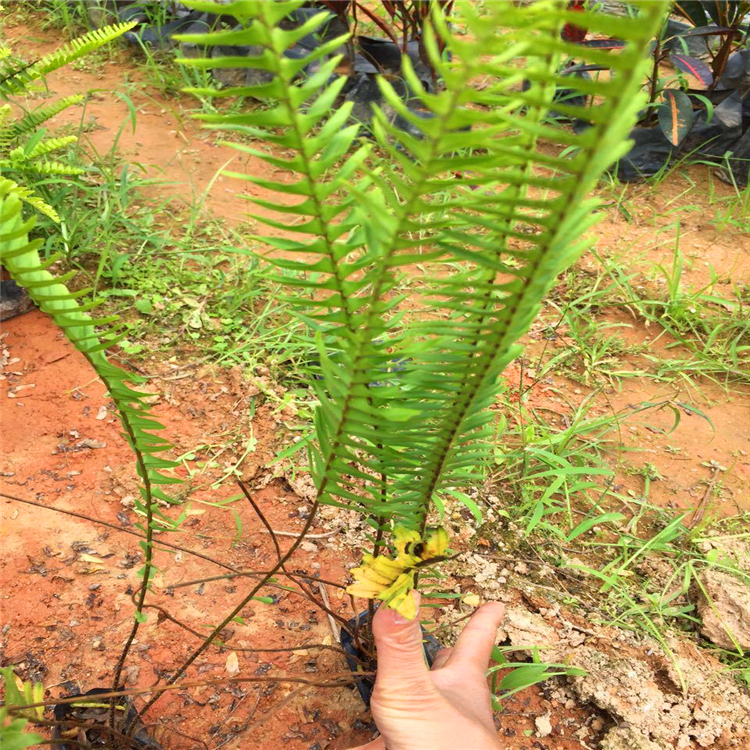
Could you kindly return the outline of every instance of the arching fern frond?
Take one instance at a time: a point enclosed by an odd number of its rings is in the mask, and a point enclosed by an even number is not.
[[[12,190],[15,197],[24,202],[57,223],[60,221],[58,213],[33,191],[7,179],[6,180]]]
[[[4,128],[0,136],[0,144],[8,144],[34,132],[44,123],[66,109],[83,101],[85,97],[79,94],[65,97],[49,105],[40,107],[29,112],[19,119]]]
[[[154,499],[173,502],[158,486],[179,483],[177,479],[162,475],[161,470],[176,466],[173,462],[160,459],[155,454],[171,448],[171,444],[151,432],[164,429],[153,417],[145,400],[152,394],[137,391],[129,386],[143,382],[142,378],[110,363],[105,352],[126,334],[112,325],[118,317],[92,318],[89,311],[101,304],[95,301],[84,306],[78,303],[78,295],[69,291],[62,280],[70,276],[56,278],[48,269],[51,261],[41,261],[38,250],[43,240],[29,240],[28,236],[35,223],[34,218],[24,221],[22,209],[23,191],[10,180],[0,179],[0,261],[17,283],[28,291],[33,301],[61,327],[70,341],[87,359],[105,384],[118,409],[126,438],[136,454],[140,476],[144,484],[141,490],[142,500],[136,503],[137,511],[157,515],[164,524],[171,525],[171,521],[154,506]]]
[[[49,73],[66,65],[107,44],[135,26],[138,23],[134,21],[106,26],[92,31],[66,44],[57,50],[31,63],[10,65],[7,58],[0,60],[0,96],[7,97],[25,92],[33,81],[39,80]]]
[[[423,527],[427,510],[442,492],[480,480],[477,470],[489,456],[492,414],[488,409],[498,390],[498,376],[520,350],[516,342],[528,329],[557,275],[574,261],[587,244],[581,237],[595,221],[594,202],[586,198],[604,169],[628,151],[627,136],[642,103],[638,94],[643,68],[643,49],[663,13],[663,5],[646,3],[639,18],[613,20],[600,13],[587,13],[585,21],[592,31],[617,35],[629,44],[613,65],[616,73],[611,80],[598,82],[590,89],[600,102],[595,109],[566,106],[568,116],[593,122],[593,126],[578,135],[543,124],[559,77],[560,53],[578,52],[578,59],[593,63],[595,56],[560,42],[559,29],[571,16],[559,6],[553,14],[540,2],[524,8],[493,4],[490,18],[473,13],[470,5],[463,9],[470,34],[479,35],[486,24],[501,30],[500,48],[492,61],[478,61],[475,46],[452,38],[439,16],[434,17],[436,28],[460,65],[471,61],[500,83],[464,98],[467,108],[456,114],[455,126],[477,125],[471,106],[484,108],[480,128],[473,131],[481,149],[457,154],[458,138],[437,146],[443,153],[427,178],[425,193],[447,190],[460,211],[449,224],[431,221],[434,212],[425,207],[422,216],[434,233],[433,241],[446,253],[443,260],[463,265],[462,271],[446,274],[441,270],[425,279],[420,291],[429,310],[441,317],[440,323],[415,324],[414,334],[437,339],[430,356],[416,368],[411,379],[421,401],[440,405],[432,412],[423,410],[413,423],[415,433],[434,437],[417,471],[400,478],[393,489],[393,503],[407,504]],[[423,129],[423,141],[407,137],[380,115],[380,145],[394,161],[404,153],[422,164],[425,145],[435,133],[433,121],[411,115],[412,124]],[[457,66],[448,66],[439,59],[433,37],[428,33],[428,45],[450,93]],[[408,188],[408,176],[391,171],[388,187],[401,196]],[[438,119],[443,111],[439,98],[421,94],[422,105]],[[411,114],[384,82],[388,103],[407,118]],[[410,265],[408,238],[404,237],[394,265]],[[501,48],[511,48],[524,59],[523,70],[509,64]],[[572,150],[571,156],[560,156],[536,145],[540,136],[551,148]],[[519,75],[529,82],[523,91],[508,90],[508,82],[519,82]],[[525,39],[524,29],[535,29],[522,52],[517,45]],[[454,170],[468,175],[455,181]],[[405,75],[411,77],[407,60]]]
[[[75,136],[45,139],[41,125],[69,107],[79,103],[84,99],[84,95],[70,95],[50,105],[38,107],[14,118],[14,107],[7,103],[0,107],[0,167],[15,183],[14,195],[57,222],[59,218],[56,210],[28,187],[19,187],[17,183],[31,183],[40,176],[70,176],[84,174],[84,169],[55,160],[45,159],[48,154],[61,150],[78,140]],[[34,82],[43,78],[47,74],[73,61],[110,42],[134,26],[134,23],[121,23],[92,31],[34,62],[23,63],[13,58],[8,48],[2,48],[0,55],[0,100],[12,100],[17,107],[25,110],[25,103],[14,100],[31,92]]]
[[[145,520],[138,524],[146,539],[143,545],[144,553],[143,585],[134,630],[137,626],[143,597],[154,570],[152,560],[154,528],[175,528],[175,523],[158,508],[157,501],[174,502],[161,488],[181,481],[162,472],[177,465],[173,462],[162,458],[159,454],[172,448],[171,444],[156,433],[164,428],[152,415],[146,399],[152,395],[133,389],[143,379],[112,364],[104,353],[126,334],[114,326],[117,315],[95,319],[88,313],[100,304],[96,301],[81,305],[78,301],[79,294],[70,292],[64,283],[71,275],[56,278],[48,269],[54,259],[42,262],[38,251],[44,240],[29,240],[29,233],[34,227],[35,219],[24,220],[23,211],[24,190],[8,179],[0,179],[0,262],[19,286],[25,288],[42,311],[50,315],[74,346],[84,355],[106,387],[116,407],[123,429],[123,435],[134,454],[140,483],[140,498],[135,500],[135,507]]]
[[[42,159],[35,157],[26,157],[22,150],[18,152],[11,152],[9,159],[0,160],[0,168],[4,170],[17,170],[22,171],[27,174],[44,175],[80,175],[85,173],[84,169],[60,162]],[[51,150],[56,150],[65,146],[56,146],[52,145]],[[45,153],[43,150],[40,155]],[[64,145],[68,145],[69,141]]]
[[[41,140],[33,145],[30,144],[22,149],[19,146],[19,154],[22,158],[30,160],[37,159],[48,154],[65,148],[69,145],[77,141],[77,136],[62,136]],[[12,160],[14,151],[10,153]]]
[[[43,240],[28,241],[35,220],[23,221],[23,201],[57,222],[59,218],[56,210],[27,187],[0,177],[0,262],[40,308],[51,316],[77,349],[83,353],[107,388],[117,408],[124,436],[133,452],[140,481],[140,499],[136,500],[135,507],[145,520],[140,529],[144,532],[142,580],[130,633],[114,668],[113,686],[118,688],[125,661],[144,616],[143,606],[153,573],[153,536],[156,529],[173,529],[178,525],[158,509],[157,501],[173,502],[161,487],[181,481],[162,472],[176,465],[158,455],[173,447],[156,433],[164,427],[152,416],[145,400],[149,395],[133,389],[142,379],[112,364],[104,352],[124,337],[125,331],[112,327],[118,317],[92,318],[88,313],[99,305],[97,300],[79,305],[80,292],[71,293],[64,284],[73,273],[56,278],[48,270],[56,258],[41,261],[38,250]],[[3,135],[0,139],[0,165],[14,176],[19,175],[23,180],[40,175],[75,175],[84,172],[80,168],[44,158],[50,153],[61,150],[77,139],[69,137],[45,139],[40,125],[66,108],[82,100],[82,96],[69,96],[52,105],[31,111],[9,124],[12,108],[7,105],[0,108]],[[28,93],[33,82],[119,37],[137,22],[108,26],[89,33],[39,60],[27,65],[12,64],[10,53],[0,55],[0,100]],[[115,705],[112,701],[111,709],[113,725]]]

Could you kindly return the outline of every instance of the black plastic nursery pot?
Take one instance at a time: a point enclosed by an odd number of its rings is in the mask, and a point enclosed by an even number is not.
[[[75,697],[80,700],[75,703],[62,703],[54,706],[54,717],[57,724],[53,731],[53,739],[60,750],[74,750],[82,746],[94,748],[130,748],[152,750],[161,750],[161,745],[149,735],[144,724],[137,719],[137,713],[131,699],[127,695],[117,698],[114,728],[119,735],[109,731],[110,699],[104,698],[96,700],[96,696],[113,692],[112,688],[94,688]],[[127,735],[127,739],[121,735]]]
[[[3,269],[0,278],[0,321],[4,321],[22,314],[34,308],[33,303],[29,297],[28,292],[11,279],[4,277],[6,272]]]
[[[619,180],[629,182],[655,175],[661,170],[672,160],[676,150],[666,137],[658,124],[653,126],[637,126],[631,131],[630,135],[633,145],[630,151],[616,164],[616,175]]]
[[[732,171],[730,179],[741,188],[748,184],[748,170],[750,151],[750,97],[743,97],[736,91],[728,95],[720,91],[716,98],[724,97],[715,107],[709,119],[704,110],[696,113],[694,125],[678,147],[673,146],[667,139],[659,126],[646,127],[640,126],[634,128],[630,134],[633,144],[632,150],[617,163],[616,172],[618,178],[627,182],[654,175],[674,160],[687,154]]]
[[[340,635],[340,643],[346,654],[347,664],[351,672],[356,673],[361,671],[376,672],[376,664],[370,662],[366,654],[357,646],[354,636],[355,629],[359,632],[363,633],[370,630],[365,626],[369,623],[370,612],[366,610],[348,621],[346,630],[342,628]],[[423,650],[426,663],[431,667],[437,653],[443,646],[422,627],[423,643]],[[375,676],[361,677],[355,681],[356,688],[365,706],[369,708],[375,681]]]

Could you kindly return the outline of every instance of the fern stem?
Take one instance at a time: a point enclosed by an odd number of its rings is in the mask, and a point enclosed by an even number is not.
[[[175,673],[166,681],[166,685],[173,685],[187,670],[201,654],[205,652],[216,639],[224,628],[228,626],[252,600],[271,578],[281,570],[297,549],[312,526],[319,507],[319,502],[316,498],[313,502],[311,509],[305,524],[299,535],[285,554],[279,558],[276,564],[250,592],[212,631],[203,642],[183,663]],[[156,702],[165,693],[159,692],[148,701],[138,713],[137,717],[143,716]]]
[[[117,690],[126,659],[128,655],[141,623],[139,618],[143,613],[143,609],[153,568],[153,502],[152,487],[142,453],[136,449],[136,436],[132,425],[125,410],[120,409],[121,422],[127,433],[132,448],[136,457],[136,461],[143,484],[146,520],[143,577],[136,604],[136,610],[130,633],[122,650],[114,671],[113,682],[113,689]],[[116,703],[114,699],[110,702],[110,726],[114,728]],[[108,389],[111,395],[111,384],[104,379]]]

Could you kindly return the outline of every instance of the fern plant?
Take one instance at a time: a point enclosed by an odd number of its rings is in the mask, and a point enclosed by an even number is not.
[[[203,97],[254,97],[267,105],[239,113],[200,114],[207,125],[271,144],[267,150],[236,142],[231,145],[286,173],[285,179],[236,175],[283,196],[279,203],[254,197],[256,205],[290,217],[286,222],[259,215],[254,218],[284,236],[261,236],[300,316],[308,323],[318,345],[318,362],[310,368],[318,400],[311,463],[318,493],[304,528],[309,530],[320,503],[361,511],[372,529],[372,550],[358,570],[355,593],[382,600],[413,617],[411,591],[419,571],[446,556],[449,542],[444,530],[426,525],[452,496],[480,513],[463,491],[481,480],[490,449],[492,410],[504,367],[520,353],[519,339],[530,326],[554,280],[587,246],[583,235],[596,219],[589,193],[604,170],[627,151],[626,137],[643,102],[638,93],[644,73],[644,53],[667,3],[633,0],[634,13],[626,18],[568,10],[566,0],[456,5],[467,34],[455,37],[439,11],[425,25],[424,48],[445,86],[427,94],[405,57],[402,72],[421,108],[405,105],[387,79],[379,80],[388,109],[375,111],[373,141],[360,139],[360,125],[350,121],[351,104],[339,104],[347,80],[336,75],[345,36],[301,55],[296,43],[322,26],[329,15],[324,11],[292,29],[279,25],[304,0],[237,0],[227,3],[190,0],[191,7],[239,19],[241,28],[181,37],[202,47],[252,45],[262,51],[252,56],[181,60],[183,64],[206,68],[249,67],[269,73],[263,84],[224,89],[193,89]],[[35,221],[23,219],[24,187],[6,178],[0,181],[0,259],[13,277],[62,328],[103,380],[118,408],[126,439],[134,452],[141,483],[145,565],[134,623],[113,675],[116,688],[139,622],[153,567],[153,528],[171,523],[155,505],[169,496],[160,488],[177,480],[162,473],[173,465],[159,455],[169,447],[136,386],[139,378],[113,365],[104,353],[122,335],[113,318],[91,318],[96,302],[78,304],[86,289],[73,293],[49,271],[56,258],[41,261],[38,241],[28,240]],[[590,111],[554,100],[556,87],[569,83],[559,72],[560,61],[573,54],[591,64],[609,64],[611,78],[575,84],[598,104]],[[301,536],[166,682],[172,685],[295,552]],[[625,48],[615,57],[561,40],[560,31],[567,22],[625,40]],[[546,114],[552,109],[593,123],[580,135],[549,126]],[[399,288],[403,276],[421,272],[408,303]],[[399,129],[394,114],[414,126],[410,134]],[[35,75],[15,67],[12,79]],[[386,544],[395,548],[395,557],[384,554]]]
[[[42,311],[50,315],[74,346],[84,355],[106,387],[118,411],[125,438],[133,452],[140,483],[140,497],[134,506],[143,519],[139,526],[144,538],[142,542],[144,565],[140,573],[142,580],[130,633],[114,669],[113,684],[118,687],[126,658],[141,622],[145,620],[143,605],[155,568],[153,562],[153,538],[155,529],[175,529],[178,524],[158,508],[158,501],[173,502],[161,487],[181,481],[162,472],[176,464],[159,456],[173,446],[156,433],[164,428],[152,415],[145,399],[151,395],[134,389],[143,379],[109,362],[106,351],[125,336],[125,331],[116,325],[117,316],[94,318],[90,314],[101,302],[94,300],[80,303],[92,290],[83,288],[73,292],[66,286],[76,272],[55,276],[51,270],[61,256],[55,255],[43,260],[39,253],[43,239],[29,240],[36,218],[24,219],[24,202],[57,222],[56,209],[22,182],[35,180],[41,175],[74,175],[83,171],[75,167],[46,159],[47,155],[71,143],[75,138],[46,138],[40,125],[64,109],[82,100],[82,96],[76,95],[14,117],[15,108],[10,102],[0,107],[2,126],[0,167],[15,178],[0,177],[0,262],[17,284],[25,290]],[[0,97],[7,102],[13,95],[30,93],[34,82],[43,81],[46,74],[113,40],[133,25],[119,24],[92,32],[29,65],[21,66],[10,61],[9,53],[3,52],[4,67],[0,75]],[[0,730],[3,746],[26,747],[30,735],[19,736],[26,721],[18,719],[9,724],[3,720]]]
[[[15,194],[54,221],[58,221],[58,214],[52,206],[28,186],[41,177],[78,175],[84,172],[82,168],[48,157],[53,153],[61,151],[77,141],[77,136],[48,137],[43,125],[62,111],[83,101],[84,95],[76,94],[62,98],[53,103],[26,110],[21,99],[38,90],[46,75],[112,41],[133,27],[135,23],[120,23],[92,31],[34,62],[27,64],[14,58],[9,47],[0,47],[0,111],[0,170],[7,176],[11,176],[19,187]]]
[[[231,131],[275,145],[268,150],[230,143],[289,176],[275,180],[250,174],[236,176],[285,196],[279,203],[253,197],[255,204],[291,216],[287,223],[256,214],[256,220],[288,236],[258,238],[273,251],[267,256],[295,292],[289,299],[314,332],[319,346],[316,425],[317,444],[310,455],[318,502],[363,511],[374,531],[374,553],[380,551],[384,534],[396,526],[417,536],[396,535],[400,556],[425,535],[427,518],[451,496],[471,505],[462,489],[480,482],[493,435],[491,406],[501,386],[500,373],[520,352],[519,338],[528,330],[554,280],[588,245],[583,233],[597,220],[589,194],[604,170],[628,151],[626,137],[640,109],[645,50],[665,12],[666,2],[631,2],[633,13],[624,18],[589,11],[572,13],[562,0],[457,6],[467,34],[454,37],[439,11],[425,27],[424,47],[445,86],[437,93],[425,93],[405,55],[402,73],[422,111],[407,107],[386,78],[378,81],[389,108],[420,132],[419,138],[398,128],[385,110],[375,111],[375,144],[360,143],[358,124],[349,122],[351,104],[337,105],[346,80],[335,75],[345,37],[325,43],[302,58],[294,44],[326,22],[325,12],[288,31],[278,25],[301,1],[219,3],[191,0],[190,7],[236,17],[242,28],[181,38],[199,45],[254,45],[263,51],[255,56],[180,60],[181,64],[200,67],[252,67],[273,75],[269,83],[220,90],[196,88],[192,93],[214,97],[248,96],[266,102],[267,107],[235,114],[199,114],[211,128]],[[574,54],[592,64],[608,64],[611,78],[576,83],[598,103],[592,110],[555,102],[554,109],[594,124],[579,135],[546,124],[556,88],[567,84],[559,69],[562,58]],[[560,29],[573,22],[627,43],[617,57],[561,40]],[[411,298],[424,315],[409,317],[400,306],[399,278],[417,263],[424,269]],[[375,595],[390,601],[395,577],[419,565],[408,560]]]

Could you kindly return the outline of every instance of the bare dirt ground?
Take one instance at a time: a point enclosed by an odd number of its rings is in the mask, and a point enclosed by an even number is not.
[[[28,506],[3,502],[3,620],[7,642],[4,659],[49,686],[88,688],[105,685],[131,623],[131,592],[138,587],[141,558],[138,539],[87,521]],[[130,507],[135,489],[130,453],[111,412],[102,387],[87,364],[43,314],[35,312],[7,323],[3,342],[16,362],[12,367],[22,374],[3,381],[3,490],[50,506],[68,509],[132,531],[136,519]],[[226,676],[227,654],[236,652],[242,672],[273,677],[275,671],[310,674],[310,679],[342,671],[341,657],[329,650],[278,654],[244,654],[241,648],[283,647],[332,642],[331,628],[322,613],[302,598],[279,589],[275,605],[256,603],[242,616],[246,624],[224,634],[225,647],[198,661],[191,678],[209,680]],[[167,727],[156,734],[175,730],[206,739],[211,748],[285,694],[282,686],[263,684],[249,687],[203,688],[191,694],[165,696],[157,714],[170,717]],[[227,512],[201,502],[226,498],[227,491],[199,494],[189,508],[186,532],[171,539],[199,552],[242,570],[266,570],[276,560],[267,535],[248,504],[234,506],[243,526],[242,540],[236,541],[235,522]],[[227,571],[190,555],[164,551],[159,555],[169,570],[156,575],[154,603],[201,632],[221,619],[233,602],[242,598],[242,587],[232,580],[169,590],[183,582]],[[271,737],[288,739],[289,748],[307,748],[345,732],[354,740],[352,723],[363,711],[348,689],[318,694],[268,721],[262,730]],[[162,401],[155,409],[183,445],[189,445],[225,430],[229,403],[243,396],[212,377],[194,379],[179,389],[179,407]],[[153,609],[136,645],[126,681],[130,687],[146,687],[176,667],[198,640]],[[277,530],[300,531],[298,507],[304,503],[286,485],[274,481],[256,495]],[[343,581],[345,571],[341,555],[300,552],[294,568],[311,574],[314,559],[323,578]],[[166,746],[183,747],[186,739],[163,737]],[[331,592],[334,604],[344,612],[348,604]],[[9,387],[29,386],[8,399]]]
[[[3,423],[3,455],[0,473],[3,491],[110,523],[117,528],[2,499],[3,663],[14,665],[19,676],[42,680],[51,695],[105,685],[129,628],[140,560],[138,539],[116,529],[133,530],[138,520],[131,507],[135,484],[131,458],[103,387],[87,364],[43,314],[35,311],[4,324],[1,345],[7,360],[0,389]],[[225,647],[211,649],[187,675],[193,681],[225,679],[236,655],[241,673],[269,679],[265,683],[205,686],[166,695],[147,717],[164,748],[253,746],[263,750],[340,750],[373,737],[372,720],[349,688],[309,688],[280,705],[297,687],[270,678],[293,674],[319,681],[346,670],[342,655],[330,649],[300,650],[303,645],[336,643],[328,618],[301,595],[277,588],[275,604],[253,603],[222,637]],[[647,731],[660,744],[638,746],[628,732],[650,708],[630,692],[615,702],[604,678],[568,687],[530,688],[512,697],[497,718],[498,732],[508,750],[571,750],[636,748],[693,747],[742,748],[746,696],[733,697],[727,682],[716,682],[717,664],[713,660],[695,682],[712,686],[682,695],[668,666],[652,657],[649,644],[629,642],[567,616],[538,596],[530,598],[524,572],[509,571],[510,588],[488,589],[476,585],[476,567],[453,579],[464,590],[505,599],[513,608],[506,637],[521,649],[529,633],[557,639],[561,630],[568,648],[589,648],[584,656],[594,678],[636,663],[639,674],[630,677],[664,704],[671,732]],[[748,439],[750,391],[695,379],[695,387],[640,378],[595,388],[562,375],[535,385],[532,403],[563,423],[586,396],[597,390],[593,415],[615,413],[669,398],[694,405],[710,417],[716,431],[687,409],[674,433],[664,434],[674,418],[667,410],[637,413],[617,435],[632,464],[652,463],[663,477],[652,485],[650,499],[664,506],[728,514],[750,509]],[[260,174],[267,166],[220,146],[188,118],[180,101],[150,90],[143,75],[124,54],[91,70],[65,71],[50,75],[49,87],[59,95],[96,88],[85,110],[89,141],[104,154],[130,113],[118,95],[125,72],[136,85],[127,90],[138,111],[137,129],[123,128],[119,156],[172,183],[152,189],[151,196],[241,223],[248,209],[241,191],[260,189],[219,176],[206,192],[220,167]],[[690,260],[685,282],[704,284],[712,266],[738,283],[750,284],[750,247],[747,235],[707,222],[712,207],[706,195],[693,190],[687,210],[679,197],[689,184],[675,175],[656,192],[636,185],[627,192],[633,219],[612,207],[595,231],[605,254],[630,253],[634,271],[661,259],[676,215],[681,219],[682,250]],[[241,578],[178,587],[182,583],[227,572],[204,559],[164,549],[158,553],[153,605],[126,672],[128,687],[147,687],[170,673],[199,641],[164,613],[205,634],[244,593]],[[248,429],[242,422],[251,391],[239,372],[196,368],[186,377],[171,364],[150,361],[156,411],[179,454]],[[198,456],[184,461],[189,518],[172,542],[239,569],[264,570],[275,561],[273,547],[259,519],[244,500],[220,507],[211,504],[237,492],[230,482],[215,490],[210,487],[239,456],[224,456],[226,463],[205,471]],[[251,428],[258,445],[241,470],[274,529],[299,532],[309,500],[305,484],[266,467],[285,428],[283,415],[267,405],[257,409]],[[321,536],[294,557],[294,571],[341,583],[359,555],[349,542],[360,533],[351,519],[331,509],[311,531]],[[5,28],[16,53],[30,59],[59,45],[59,33],[18,24]],[[668,340],[624,312],[622,338],[653,353],[664,352]],[[530,332],[526,369],[515,363],[506,374],[509,384],[534,385],[533,361],[545,345],[541,325]],[[325,587],[334,611],[346,619],[353,615],[350,601],[334,586]],[[442,615],[446,623],[464,616],[471,608],[459,604]],[[617,481],[639,493],[642,478],[622,473]],[[651,366],[638,354],[627,354],[624,361],[637,369]],[[707,182],[706,168],[694,167],[688,173],[699,185]],[[551,346],[561,351],[571,344],[563,328]],[[81,110],[70,110],[56,124],[77,124]],[[711,461],[725,468],[718,493]],[[257,653],[252,648],[292,648],[293,652]],[[727,694],[736,716],[714,694]]]
[[[2,491],[112,524],[115,529],[41,508],[3,500],[3,659],[27,679],[41,680],[52,694],[105,685],[128,631],[141,560],[138,539],[116,530],[133,530],[137,520],[131,508],[136,485],[130,454],[103,388],[88,364],[43,313],[33,312],[5,323],[2,344],[9,362],[0,385],[3,413]],[[241,739],[259,748],[344,748],[372,738],[372,724],[359,698],[347,688],[312,689],[265,720],[264,716],[296,687],[271,683],[254,686],[208,686],[165,696],[148,718],[155,723],[154,733],[165,747],[230,747]],[[304,597],[279,589],[275,605],[254,603],[241,614],[246,624],[233,626],[221,637],[227,646],[200,658],[189,675],[192,681],[226,679],[229,654],[236,653],[242,673],[273,679],[285,673],[322,681],[347,670],[341,654],[330,650],[301,650],[311,644],[335,644],[328,618]],[[163,549],[156,558],[166,569],[155,577],[148,624],[142,629],[125,675],[128,688],[147,687],[170,673],[199,641],[163,615],[162,609],[201,633],[221,619],[245,589],[236,579],[179,587],[192,580],[227,572],[205,560]],[[169,536],[172,542],[239,569],[264,571],[276,561],[270,539],[248,503],[231,504],[243,527],[240,541],[230,511],[206,504],[224,499],[237,490],[226,483],[220,490],[191,492],[183,534]],[[203,374],[173,382],[154,408],[179,450],[223,435],[249,396],[232,372]],[[258,488],[253,495],[275,530],[299,533],[307,498],[264,469],[278,424],[266,408],[260,410],[253,424],[260,444],[253,467],[245,466],[245,475]],[[357,555],[343,543],[350,524],[331,509],[323,526],[313,526],[311,541],[294,559],[293,571],[335,582],[344,580]],[[550,712],[551,704],[537,689],[514,696],[497,722],[508,748],[554,747],[534,744],[523,732],[535,733],[535,719]],[[555,749],[572,750],[583,747],[572,735],[597,714],[560,707]],[[326,587],[333,609],[347,620],[354,614],[341,589]],[[291,648],[293,653],[251,653],[242,649]]]

